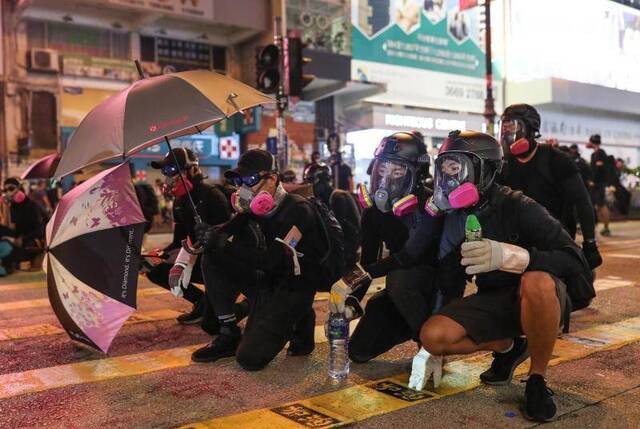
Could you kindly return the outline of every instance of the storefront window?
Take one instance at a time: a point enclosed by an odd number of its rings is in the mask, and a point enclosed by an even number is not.
[[[308,48],[328,51],[340,54],[350,55],[351,51],[350,0],[287,0],[287,29],[300,31],[304,42],[308,44]]]
[[[120,59],[130,59],[130,35],[127,33],[63,23],[34,21],[27,21],[27,36],[29,49],[36,48],[43,48],[54,49],[62,53],[94,57]]]

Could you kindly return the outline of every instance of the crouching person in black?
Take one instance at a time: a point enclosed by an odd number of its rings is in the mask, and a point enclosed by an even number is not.
[[[524,416],[537,421],[547,421],[554,418],[557,410],[544,378],[559,330],[572,306],[568,296],[575,297],[576,291],[566,286],[571,278],[589,272],[589,267],[581,251],[560,223],[539,204],[521,193],[492,183],[502,166],[502,147],[491,136],[476,132],[452,132],[441,148],[435,163],[434,209],[444,212],[444,223],[441,244],[450,247],[454,263],[439,265],[438,270],[453,270],[464,282],[464,275],[476,275],[477,293],[452,302],[444,307],[424,324],[420,334],[423,347],[432,355],[470,354],[481,350],[494,351],[494,360],[490,369],[480,376],[487,384],[504,384],[510,382],[514,369],[530,355],[531,363],[525,391]],[[465,223],[468,214],[475,214],[481,222],[482,240],[465,242]]]
[[[162,261],[149,269],[147,276],[150,281],[170,291],[175,295],[183,298],[193,304],[192,311],[178,317],[178,322],[187,325],[201,323],[204,330],[215,335],[218,330],[217,321],[209,309],[203,292],[192,283],[203,283],[201,272],[201,257],[187,253],[182,247],[183,240],[195,241],[195,230],[196,220],[187,193],[191,195],[199,215],[208,224],[220,224],[229,220],[232,210],[229,200],[220,187],[206,182],[198,163],[198,157],[188,148],[175,148],[160,161],[154,161],[150,164],[154,169],[158,169],[165,178],[166,193],[171,193],[176,199],[173,208],[174,228],[172,241],[166,248],[153,250],[150,255],[155,256]],[[184,181],[178,179],[178,168],[182,174]]]
[[[314,350],[315,313],[312,307],[316,290],[327,288],[330,280],[324,280],[319,262],[326,252],[326,241],[321,229],[319,216],[311,202],[303,197],[287,193],[280,183],[275,158],[268,152],[261,150],[251,150],[242,155],[236,168],[225,173],[226,177],[236,182],[240,187],[232,202],[235,208],[242,212],[223,227],[204,225],[197,227],[199,242],[206,247],[203,262],[206,290],[220,324],[220,335],[210,344],[194,352],[192,359],[197,362],[212,362],[224,357],[236,356],[236,360],[246,370],[257,370],[265,368],[290,340],[288,355],[308,355]],[[244,333],[240,331],[232,308],[235,300],[240,291],[249,299],[250,311]],[[236,240],[236,235],[244,230],[254,221],[263,235],[264,241],[261,245],[248,246]]]

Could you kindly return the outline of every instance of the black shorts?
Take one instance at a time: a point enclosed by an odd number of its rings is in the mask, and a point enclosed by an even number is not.
[[[520,286],[516,287],[505,287],[480,292],[452,302],[440,310],[437,314],[445,316],[457,322],[465,328],[467,334],[475,343],[479,344],[502,339],[512,338],[523,335],[520,318],[521,311],[520,304]],[[567,294],[565,284],[559,279],[552,275],[556,285],[556,292],[559,300],[561,312],[561,326],[570,310],[567,304]]]
[[[592,196],[593,204],[598,207],[602,207],[606,205],[605,196],[605,190],[606,186],[603,184],[595,184],[593,188],[592,189]]]

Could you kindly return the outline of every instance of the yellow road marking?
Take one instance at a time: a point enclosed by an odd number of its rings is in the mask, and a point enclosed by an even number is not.
[[[60,326],[49,324],[39,324],[10,328],[0,328],[0,341],[15,340],[37,337],[61,334],[65,332]],[[180,312],[164,309],[155,311],[143,312],[137,312],[131,315],[125,323],[127,325],[145,322],[159,321],[171,319],[175,318],[181,314]]]
[[[492,358],[488,353],[461,360],[450,362],[445,365],[443,378],[439,387],[421,391],[417,391],[407,388],[408,374],[404,374],[368,382],[363,384],[270,408],[266,408],[233,415],[215,418],[204,422],[185,425],[180,429],[203,428],[268,428],[277,427],[296,428],[309,427],[326,428],[339,427],[421,403],[475,388],[479,385],[479,374],[489,366]],[[583,358],[597,352],[619,348],[627,344],[640,340],[640,316],[616,323],[598,326],[569,334],[556,342],[550,365],[556,365],[562,362]],[[515,375],[520,376],[528,372],[528,361],[517,369]]]
[[[42,298],[40,299],[35,299],[29,300],[4,302],[0,303],[0,312],[4,311],[35,308],[40,307],[44,307],[49,305],[49,298]],[[139,291],[137,295],[139,297],[160,295],[165,293],[169,294],[170,292],[164,289],[159,287],[155,288],[146,288]]]

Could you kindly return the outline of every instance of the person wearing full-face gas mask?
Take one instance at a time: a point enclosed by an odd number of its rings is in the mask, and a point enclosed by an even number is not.
[[[425,217],[421,208],[431,191],[424,188],[422,182],[428,171],[429,159],[423,140],[416,134],[408,132],[398,132],[382,139],[376,151],[370,168],[371,184],[369,188],[360,185],[357,196],[364,209],[362,221],[362,253],[361,264],[366,276],[358,276],[360,282],[348,286],[344,281],[337,282],[332,289],[333,296],[343,296],[346,315],[352,318],[362,314],[358,303],[364,296],[373,278],[386,277],[386,289],[375,294],[368,300],[365,311],[350,340],[349,353],[350,359],[357,363],[365,363],[397,345],[412,339],[417,340],[420,328],[431,313],[435,303],[434,274],[435,250],[433,244],[437,244],[440,220],[429,216]],[[381,251],[384,244],[389,250],[390,256],[382,257]]]
[[[575,237],[575,224],[574,211],[577,213],[583,236],[582,248],[591,268],[594,269],[603,263],[595,239],[595,221],[590,196],[576,164],[565,154],[556,148],[549,145],[542,145],[537,143],[541,121],[540,116],[534,107],[527,104],[515,104],[506,108],[501,118],[500,139],[505,155],[506,164],[498,180],[502,184],[521,191],[545,207],[553,217],[561,221],[567,230]]]
[[[467,277],[475,275],[478,292],[447,304],[423,325],[420,336],[425,353],[436,355],[468,354],[483,350],[494,352],[494,359],[490,369],[480,376],[488,384],[505,384],[511,381],[515,368],[530,355],[531,363],[525,391],[524,416],[537,421],[547,421],[555,418],[556,408],[544,377],[557,335],[571,308],[569,297],[573,298],[578,291],[567,289],[566,283],[571,277],[591,272],[583,254],[560,223],[541,205],[517,191],[496,184],[495,179],[502,167],[503,147],[490,135],[472,131],[450,133],[441,147],[435,163],[434,197],[427,206],[432,213],[443,218],[444,223],[439,252],[438,278],[439,288],[462,287]],[[482,240],[465,241],[465,225],[469,213],[478,216],[482,230]]]
[[[13,231],[13,244],[14,249],[11,257],[13,261],[18,262],[31,261],[37,252],[44,250],[44,236],[45,224],[44,213],[38,206],[24,191],[18,178],[9,178],[4,181],[3,194],[10,207],[10,217],[11,223],[10,227]]]
[[[232,211],[229,201],[221,187],[206,182],[198,164],[198,157],[188,148],[175,148],[160,161],[152,161],[151,166],[155,169],[159,169],[164,178],[163,192],[175,198],[173,209],[174,228],[172,242],[163,249],[157,249],[150,254],[158,256],[155,265],[146,273],[149,280],[193,304],[192,311],[178,317],[178,323],[188,325],[201,323],[204,330],[215,335],[218,329],[217,321],[207,303],[204,293],[192,283],[203,283],[200,264],[200,257],[188,253],[183,247],[183,241],[188,240],[193,244],[195,240],[195,217],[187,196],[189,192],[202,219],[211,224],[221,224],[230,218]],[[178,168],[184,177],[184,184],[179,178]]]
[[[346,269],[351,269],[358,261],[358,251],[361,239],[360,226],[361,217],[360,212],[351,193],[340,189],[335,189],[333,185],[333,180],[330,167],[323,162],[309,163],[305,168],[303,174],[304,183],[311,185],[313,196],[318,199],[332,211],[342,228],[344,235],[344,243],[345,265]]]
[[[314,349],[315,312],[312,307],[316,290],[327,289],[330,281],[324,277],[319,261],[327,254],[327,244],[319,215],[312,202],[301,196],[287,193],[280,182],[276,160],[268,151],[254,149],[241,155],[237,168],[225,172],[225,178],[233,181],[239,188],[232,198],[232,204],[239,213],[227,224],[217,227],[204,224],[197,227],[198,242],[206,249],[203,262],[206,290],[220,324],[220,335],[210,344],[194,352],[191,359],[197,362],[212,362],[221,358],[234,356],[242,368],[249,370],[263,369],[289,342],[288,355],[309,355]],[[240,291],[249,299],[250,311],[245,329],[242,334],[233,311],[233,302]],[[248,222],[255,222],[265,238],[261,245],[249,246],[236,240],[237,235],[246,229]]]

